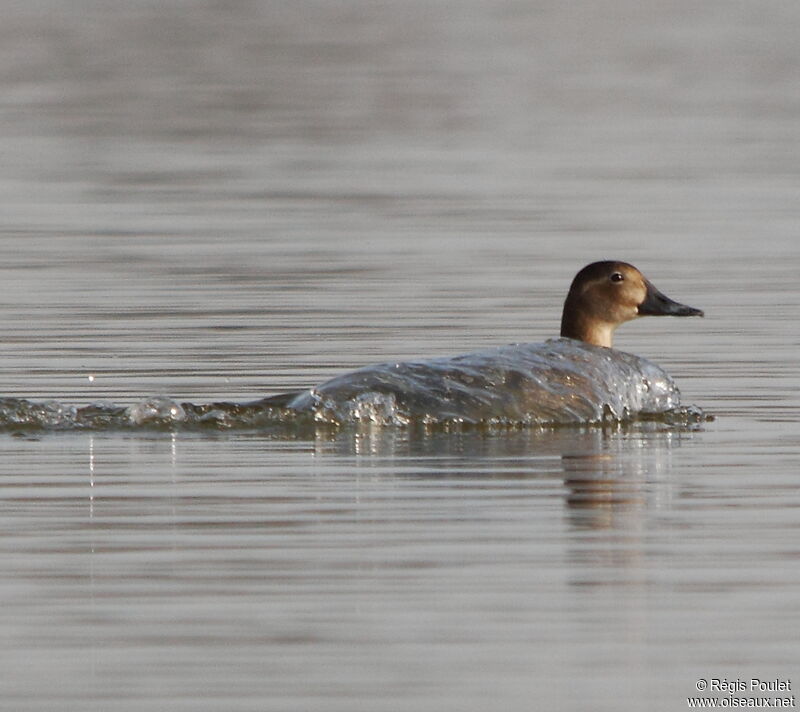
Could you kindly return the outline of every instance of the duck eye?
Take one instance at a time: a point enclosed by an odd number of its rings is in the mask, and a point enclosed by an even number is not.
[[[623,274],[619,272],[615,272],[610,276],[610,280],[613,282],[620,282],[624,280],[624,276]]]

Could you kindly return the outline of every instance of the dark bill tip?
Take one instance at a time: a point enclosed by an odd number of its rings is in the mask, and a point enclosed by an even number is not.
[[[704,316],[704,312],[699,309],[679,303],[669,298],[648,282],[647,285],[647,294],[644,301],[638,307],[638,311],[639,315],[646,315],[659,316],[663,315],[674,316]]]

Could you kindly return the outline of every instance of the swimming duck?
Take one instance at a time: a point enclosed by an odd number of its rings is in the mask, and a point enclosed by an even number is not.
[[[465,423],[517,423],[548,424],[587,423],[631,417],[641,413],[664,413],[680,406],[679,389],[662,369],[643,358],[613,349],[613,333],[620,324],[642,316],[703,316],[703,311],[677,302],[664,295],[633,265],[618,261],[602,261],[587,265],[574,277],[563,307],[560,338],[537,344],[516,344],[452,357],[378,364],[344,374],[311,389],[269,397],[257,404],[287,413],[312,415],[315,421],[335,423],[364,422],[397,424],[454,422]]]

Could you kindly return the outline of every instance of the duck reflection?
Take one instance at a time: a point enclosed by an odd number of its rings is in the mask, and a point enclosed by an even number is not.
[[[470,479],[559,479],[566,490],[564,499],[571,526],[580,529],[606,529],[619,527],[621,518],[642,509],[651,501],[662,502],[668,495],[667,480],[664,475],[669,468],[671,451],[692,435],[695,428],[667,427],[663,423],[642,423],[604,428],[538,430],[522,429],[499,434],[468,430],[452,433],[416,433],[405,430],[377,428],[318,435],[314,448],[318,454],[357,455],[367,459],[359,461],[359,467],[380,466],[402,477],[429,478],[446,476]]]
[[[583,588],[605,587],[611,583],[636,589],[646,577],[646,537],[653,510],[669,506],[671,494],[670,473],[672,452],[694,436],[694,429],[670,427],[654,423],[639,423],[627,427],[514,431],[501,434],[466,432],[420,436],[404,431],[375,428],[318,438],[314,447],[319,454],[356,455],[354,466],[375,476],[424,480],[426,484],[437,478],[468,483],[473,489],[485,482],[488,497],[497,497],[506,479],[508,494],[524,509],[528,498],[531,516],[546,514],[546,498],[562,501],[561,532],[555,519],[552,531],[572,586]],[[531,533],[521,529],[518,534],[523,539]]]
[[[610,453],[581,455],[564,455],[562,460],[565,474],[564,482],[568,490],[566,501],[569,509],[573,510],[572,523],[577,527],[602,529],[613,527],[616,514],[642,507],[645,503],[645,493],[642,479],[635,476],[629,463]]]

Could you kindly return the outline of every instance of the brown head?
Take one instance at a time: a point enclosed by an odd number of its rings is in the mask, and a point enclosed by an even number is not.
[[[612,347],[614,330],[622,323],[644,315],[703,316],[703,311],[676,302],[667,297],[646,279],[638,269],[628,263],[615,261],[602,261],[587,265],[575,276],[564,304],[560,336],[581,340],[599,346]]]

